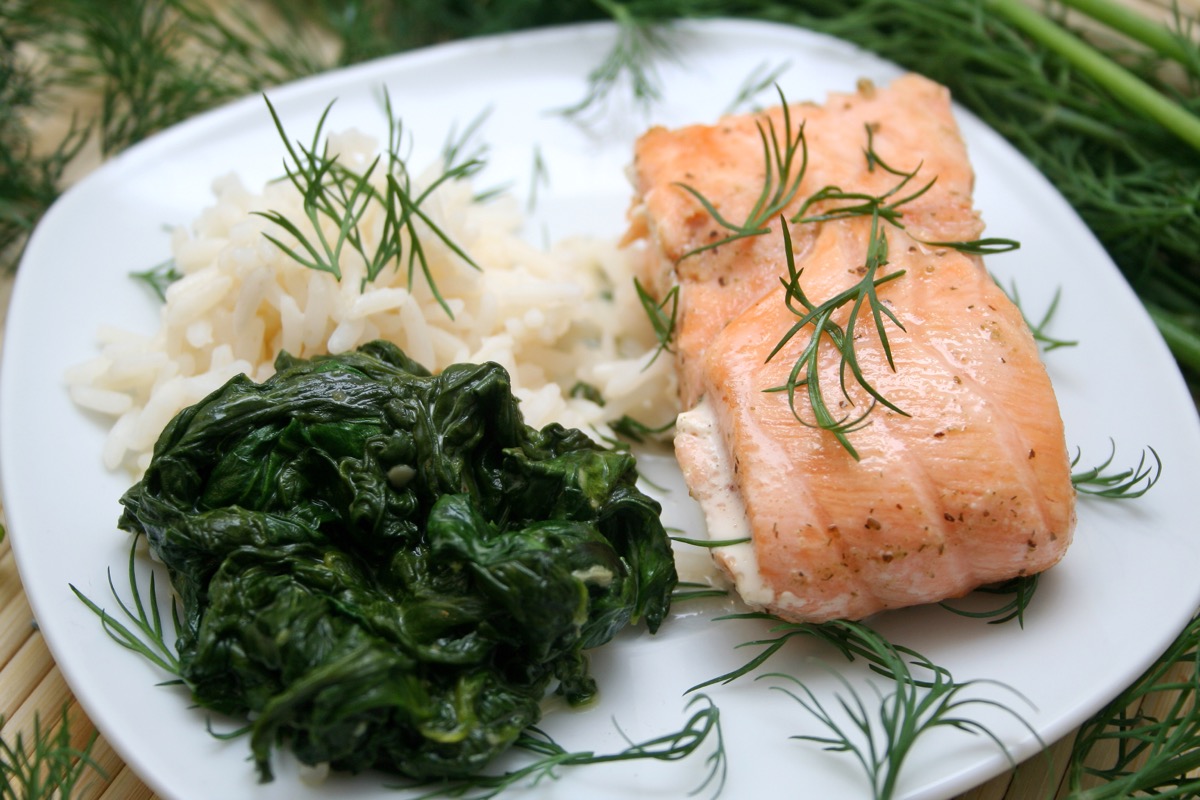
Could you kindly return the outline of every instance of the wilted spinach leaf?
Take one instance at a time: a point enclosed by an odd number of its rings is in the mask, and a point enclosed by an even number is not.
[[[144,478],[124,495],[121,528],[148,536],[153,553],[165,563],[183,606],[179,673],[201,707],[249,718],[252,751],[262,777],[269,780],[271,749],[286,743],[303,762],[354,771],[375,767],[422,779],[466,775],[482,767],[540,717],[539,704],[552,685],[573,704],[584,703],[597,691],[584,653],[641,619],[654,632],[667,612],[677,574],[656,503],[635,488],[635,461],[629,454],[602,449],[581,432],[552,425],[540,431],[524,425],[505,370],[494,364],[453,366],[434,377],[391,344],[376,341],[353,353],[303,361],[281,355],[275,376],[260,384],[241,376],[175,418],[163,432]]]

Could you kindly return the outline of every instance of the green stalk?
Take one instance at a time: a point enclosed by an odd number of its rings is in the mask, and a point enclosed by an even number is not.
[[[1132,110],[1156,121],[1196,150],[1200,152],[1200,120],[1182,107],[1122,67],[1020,0],[986,0],[986,6],[1063,58],[1103,87],[1117,100]]]
[[[1200,334],[1183,323],[1179,316],[1151,303],[1145,303],[1146,309],[1170,348],[1177,360],[1195,370],[1200,371]]]
[[[1182,64],[1192,63],[1192,57],[1178,36],[1167,27],[1135,11],[1126,5],[1108,0],[1061,0],[1064,4],[1113,29],[1147,46],[1159,54]]]

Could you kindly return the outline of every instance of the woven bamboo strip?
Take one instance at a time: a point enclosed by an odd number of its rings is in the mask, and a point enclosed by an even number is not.
[[[6,605],[14,598],[22,594],[22,590],[14,555],[6,540],[5,540],[3,551],[0,551],[0,608]]]
[[[53,667],[53,661],[40,633],[29,637],[13,656],[0,670],[0,714],[6,721],[11,719],[25,701],[34,693]]]
[[[70,690],[65,680],[50,660],[51,667],[45,674],[32,688],[20,705],[10,715],[6,715],[6,730],[10,735],[14,732],[21,732],[27,739],[31,736],[37,723],[44,729],[52,727],[55,720],[61,719],[62,712],[72,701]],[[49,652],[45,654],[49,661]]]
[[[35,632],[34,618],[24,592],[20,592],[0,609],[0,666],[6,665],[15,654]]]
[[[155,796],[128,767],[123,767],[115,775],[105,791],[99,796],[99,800],[148,800]]]

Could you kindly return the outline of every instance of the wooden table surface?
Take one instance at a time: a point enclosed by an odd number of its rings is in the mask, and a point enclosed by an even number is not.
[[[82,747],[95,735],[91,756],[99,769],[87,772],[86,788],[78,797],[108,800],[138,800],[155,797],[92,725],[60,673],[37,626],[22,588],[13,554],[7,540],[0,542],[0,718],[5,722],[0,734],[6,742],[13,743],[18,735],[29,741],[37,719],[44,730],[59,727],[65,709],[73,746]],[[1060,787],[1069,758],[1073,734],[1049,746],[1050,758],[1036,757],[961,796],[958,800],[1026,800],[1066,794]],[[1142,11],[1166,15],[1170,3],[1163,0],[1125,0]],[[0,324],[3,320],[12,279],[0,277]],[[1179,4],[1190,14],[1200,13],[1200,0],[1186,0]],[[3,520],[3,509],[0,505],[0,524]],[[76,169],[77,176],[87,171]]]

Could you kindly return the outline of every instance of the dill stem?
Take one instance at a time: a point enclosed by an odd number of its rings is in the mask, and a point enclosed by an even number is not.
[[[986,0],[986,6],[1062,57],[1109,92],[1114,98],[1131,109],[1156,122],[1200,152],[1200,120],[1177,103],[1160,93],[1148,84],[1040,13],[1021,0]]]
[[[1135,792],[1179,785],[1175,781],[1182,776],[1187,776],[1200,767],[1200,751],[1191,750],[1157,764],[1101,785],[1082,790],[1070,795],[1070,800],[1122,800],[1133,796]],[[1196,781],[1192,780],[1187,783],[1187,788],[1196,789]]]
[[[1177,360],[1191,368],[1200,371],[1200,335],[1196,331],[1194,322],[1192,327],[1188,327],[1177,314],[1168,311],[1152,303],[1146,302],[1145,308]]]
[[[1159,54],[1183,64],[1191,62],[1191,56],[1179,37],[1166,26],[1141,14],[1124,4],[1106,0],[1061,0],[1064,4],[1150,48]]]

